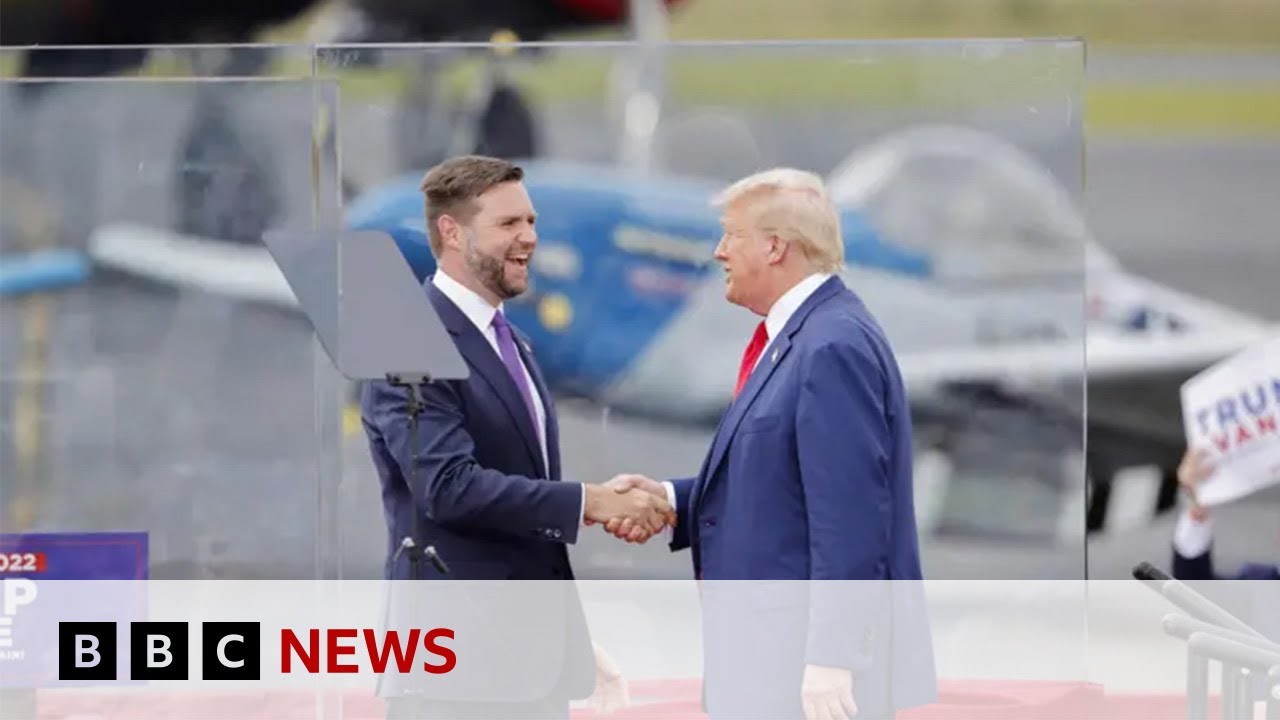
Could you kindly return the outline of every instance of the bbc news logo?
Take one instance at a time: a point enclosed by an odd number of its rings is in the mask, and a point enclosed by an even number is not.
[[[99,681],[116,680],[119,676],[118,668],[117,623],[108,622],[58,622],[58,676],[60,680],[79,681]],[[129,622],[129,677],[134,680],[189,680],[189,631],[187,622],[155,622]],[[259,622],[202,622],[201,678],[205,680],[261,680],[261,631]]]
[[[343,643],[362,636],[372,672],[382,674],[387,672],[410,673],[420,667],[427,674],[444,674],[452,671],[458,662],[455,651],[441,643],[442,638],[454,639],[454,633],[450,628],[410,629],[407,633],[349,628],[311,629],[301,636],[288,628],[281,630],[280,673],[360,673],[360,666],[342,656],[357,656],[356,646]],[[188,622],[131,622],[128,623],[129,678],[140,681],[190,680]],[[258,622],[201,622],[201,679],[206,680],[261,681],[262,655],[261,628]],[[58,622],[58,679],[76,681],[111,681],[119,678],[116,622]],[[419,645],[431,659],[415,663]]]

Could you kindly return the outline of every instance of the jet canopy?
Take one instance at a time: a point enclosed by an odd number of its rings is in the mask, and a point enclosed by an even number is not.
[[[1081,277],[1087,264],[1111,266],[1114,262],[1096,247],[1072,197],[1055,177],[1033,159],[1000,138],[966,128],[943,126],[914,127],[891,135],[849,156],[832,174],[828,182],[837,203],[860,211],[886,242],[927,255],[938,281],[1043,281]]]

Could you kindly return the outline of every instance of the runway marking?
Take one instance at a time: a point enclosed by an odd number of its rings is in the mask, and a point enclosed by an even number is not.
[[[343,436],[347,438],[354,437],[360,433],[362,426],[361,411],[358,405],[350,403],[345,405],[343,409],[342,426]]]
[[[10,504],[5,526],[11,532],[21,532],[33,525],[39,511],[41,473],[45,442],[43,404],[49,357],[49,344],[53,299],[48,293],[36,292],[21,300],[21,352],[18,365],[18,379],[13,408],[13,441],[18,480],[15,495]],[[11,210],[20,244],[31,252],[52,247],[56,232],[53,214],[41,196],[24,183],[9,176],[0,176],[0,195]]]
[[[14,420],[13,443],[18,465],[19,491],[11,509],[8,527],[23,529],[33,524],[39,504],[37,488],[41,480],[40,473],[44,442],[43,428],[44,420],[42,409],[47,365],[51,304],[49,298],[41,293],[24,300],[22,317],[22,349],[19,364],[19,378],[13,413]]]
[[[1143,465],[1124,468],[1113,474],[1111,496],[1107,511],[1105,526],[1107,530],[1112,532],[1130,530],[1151,523],[1162,479],[1161,470],[1153,465]]]

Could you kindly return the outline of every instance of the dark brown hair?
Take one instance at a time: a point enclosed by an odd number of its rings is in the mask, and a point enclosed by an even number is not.
[[[435,256],[440,256],[442,239],[439,234],[438,221],[442,215],[450,215],[462,222],[468,221],[476,212],[475,201],[492,187],[509,182],[521,181],[524,175],[522,168],[506,160],[483,156],[462,156],[449,159],[433,167],[425,176],[420,186],[425,198],[426,219],[431,249]]]

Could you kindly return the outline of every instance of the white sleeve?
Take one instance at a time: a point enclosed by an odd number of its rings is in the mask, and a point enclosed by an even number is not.
[[[665,480],[662,484],[666,491],[667,499],[669,504],[673,509],[676,508],[677,498],[673,483]],[[668,543],[672,541],[673,529],[671,526],[663,527],[662,534],[663,539]]]
[[[1209,550],[1213,538],[1211,518],[1201,522],[1194,520],[1191,516],[1189,511],[1184,510],[1178,519],[1173,542],[1175,551],[1184,558],[1194,558],[1202,555]]]

